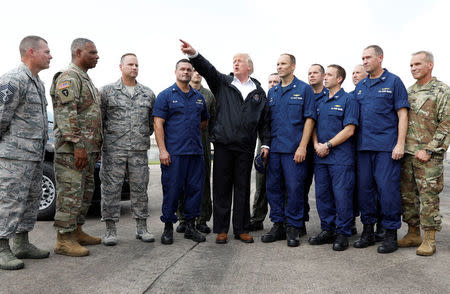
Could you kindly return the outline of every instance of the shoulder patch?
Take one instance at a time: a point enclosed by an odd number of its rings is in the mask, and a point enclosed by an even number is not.
[[[6,84],[8,85],[4,85],[0,86],[0,102],[4,104],[8,104],[11,100],[12,97],[17,89],[10,83]]]
[[[57,85],[58,90],[62,90],[70,87],[70,83],[69,81],[65,81],[60,83]]]

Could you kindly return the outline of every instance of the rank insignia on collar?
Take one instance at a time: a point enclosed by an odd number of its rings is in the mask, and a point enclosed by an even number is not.
[[[11,98],[16,90],[16,88],[12,85],[9,83],[6,85],[4,85],[0,86],[0,102],[2,102],[4,104],[8,104],[11,100]]]
[[[260,97],[258,94],[255,94],[253,97],[253,98],[255,101],[259,101]]]

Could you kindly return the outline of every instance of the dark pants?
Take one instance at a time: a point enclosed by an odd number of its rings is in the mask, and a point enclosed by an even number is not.
[[[197,217],[197,223],[206,222],[210,221],[212,213],[211,189],[210,185],[211,169],[211,150],[210,143],[207,137],[207,133],[202,132],[202,138],[203,152],[205,171],[205,175],[203,185],[203,189],[201,207],[201,212],[199,217]],[[177,215],[181,223],[184,221],[184,217],[183,213],[184,209],[184,196],[180,198],[178,207],[177,211]]]
[[[233,230],[234,234],[240,234],[248,232],[250,217],[250,180],[253,161],[253,154],[228,149],[225,145],[218,143],[214,143],[213,183],[213,233],[228,233],[231,213],[231,205],[233,201]]]
[[[304,186],[303,202],[304,208],[304,213],[303,218],[304,222],[310,221],[309,220],[309,213],[310,209],[309,200],[308,194],[309,196],[310,187],[311,187],[314,175],[314,149],[312,143],[308,145],[306,158],[305,160],[307,164],[307,168],[305,181]]]
[[[351,223],[353,216],[353,206],[352,202],[354,191],[355,177],[354,166],[337,165],[319,164],[315,164],[315,185],[317,210],[321,221],[321,229],[328,231],[336,231],[336,233],[347,236],[351,236]]]
[[[381,208],[382,224],[383,229],[399,229],[401,225],[401,215],[402,211],[401,207],[400,186],[400,161],[393,160],[391,157],[391,152],[363,151],[359,151],[357,163],[358,181],[358,200],[362,224],[376,224],[378,215],[377,206],[377,200]]]
[[[255,170],[255,181],[256,185],[254,197],[252,214],[251,221],[256,222],[262,222],[264,221],[268,211],[268,202],[266,194],[266,173],[261,173]],[[261,142],[258,138],[257,152],[259,153],[261,149]]]
[[[203,156],[201,155],[183,155],[177,156],[173,155],[171,158],[171,164],[168,166],[160,164],[162,173],[161,178],[163,192],[162,215],[160,218],[163,223],[175,223],[178,219],[175,213],[177,209],[180,197],[184,195],[185,199],[184,215],[186,220],[190,220],[200,215],[200,210],[202,195],[202,188],[204,175]]]
[[[299,228],[304,226],[304,202],[304,184],[307,166],[306,162],[296,164],[293,159],[294,153],[277,153],[271,152],[269,156],[267,170],[267,182],[266,189],[268,201],[271,207],[270,214],[270,218],[273,223],[285,222],[290,225]]]

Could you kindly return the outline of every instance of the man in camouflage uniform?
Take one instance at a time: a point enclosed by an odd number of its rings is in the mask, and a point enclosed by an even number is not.
[[[85,218],[92,199],[94,188],[94,168],[97,161],[102,143],[101,124],[100,99],[98,92],[87,74],[88,70],[95,67],[99,58],[95,44],[88,39],[78,38],[73,41],[71,47],[72,61],[68,68],[55,74],[50,92],[53,101],[54,117],[55,152],[54,167],[56,180],[57,198],[55,220],[54,225],[57,231],[57,242],[54,250],[56,254],[72,256],[85,256],[89,254],[89,250],[81,245],[93,245],[102,243],[100,238],[90,236],[82,231],[81,227],[85,222]]]
[[[443,159],[450,142],[449,132],[450,128],[450,109],[448,102],[450,95],[450,88],[445,84],[431,75],[434,64],[432,53],[421,51],[413,54],[411,61],[411,72],[417,82],[408,89],[408,95],[411,106],[408,116],[409,117],[404,159],[402,163],[401,184],[403,219],[408,225],[408,233],[397,243],[401,247],[418,247],[415,254],[426,256],[433,255],[436,250],[435,231],[441,231],[441,216],[439,212],[439,194],[443,189]],[[424,240],[422,241],[420,230],[420,225],[424,231]]]
[[[149,179],[148,159],[147,151],[150,147],[150,136],[153,132],[153,125],[152,112],[155,96],[151,89],[137,82],[136,78],[138,74],[138,61],[136,55],[132,53],[127,53],[122,56],[120,63],[120,69],[123,76],[116,82],[105,86],[100,90],[104,141],[102,152],[102,163],[100,172],[102,196],[101,204],[102,208],[102,221],[106,221],[106,231],[102,244],[109,246],[117,244],[117,236],[115,223],[119,221],[121,192],[124,179],[128,172],[131,195],[131,208],[133,217],[136,221],[136,238],[146,242],[154,242],[154,236],[147,230],[148,206],[147,188]]]
[[[203,87],[201,83],[202,81],[202,76],[194,69],[190,85],[201,93],[204,97],[208,113],[210,117],[208,121],[208,127],[202,130],[201,137],[204,158],[205,172],[205,176],[203,186],[203,190],[200,216],[196,218],[196,229],[203,233],[208,234],[212,231],[206,224],[211,218],[212,213],[211,190],[210,180],[211,174],[211,151],[210,142],[208,138],[209,132],[212,128],[215,115],[215,98],[211,91]],[[177,213],[180,223],[175,230],[179,233],[185,233],[186,224],[183,214],[184,206],[184,197],[180,201]]]
[[[49,257],[49,251],[36,248],[28,239],[28,232],[32,231],[36,220],[42,191],[41,185],[44,153],[44,147],[48,138],[48,121],[46,108],[47,104],[44,86],[38,75],[41,70],[49,68],[51,56],[47,43],[43,38],[36,36],[27,36],[20,43],[20,51],[22,63],[15,69],[0,77],[0,269],[12,270],[24,268],[24,263],[17,258],[28,258],[37,259]],[[11,250],[9,243],[9,238],[13,238],[13,245]]]

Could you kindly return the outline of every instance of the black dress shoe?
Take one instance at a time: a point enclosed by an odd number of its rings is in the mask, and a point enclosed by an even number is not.
[[[249,229],[249,231],[255,231],[262,230],[264,229],[263,222],[259,222],[259,221],[257,222],[250,222]]]
[[[265,243],[268,243],[273,242],[278,240],[282,240],[286,239],[286,231],[283,223],[274,223],[273,226],[270,231],[265,234],[261,237],[261,241]]]
[[[336,237],[335,233],[332,231],[326,231],[324,230],[315,237],[310,237],[308,241],[309,244],[312,245],[333,244],[332,243],[335,241]]]
[[[198,231],[197,231],[194,225],[194,220],[190,220],[186,222],[186,227],[184,235],[184,238],[193,240],[195,242],[203,242],[207,239]]]
[[[196,224],[196,229],[202,233],[207,234],[208,234],[212,231],[211,230],[209,226],[207,226],[206,222],[200,222]]]
[[[300,227],[299,230],[299,237],[301,237],[307,235],[307,233],[306,226],[302,226],[304,227]]]
[[[378,253],[391,253],[397,250],[398,249],[397,236],[397,230],[393,230],[387,229],[385,231],[385,237],[383,243],[377,249]]]
[[[349,245],[347,236],[342,235],[338,234],[336,239],[334,243],[333,244],[333,250],[336,251],[343,251],[347,249]]]
[[[296,227],[289,225],[287,225],[286,231],[287,245],[290,247],[297,247],[300,245],[299,234],[299,229],[296,228]]]
[[[186,223],[187,222],[183,221],[181,222],[180,222],[176,229],[176,232],[179,233],[184,233],[186,229]]]
[[[374,225],[372,224],[364,224],[362,233],[360,239],[356,240],[353,245],[353,247],[358,248],[365,248],[369,246],[371,246],[375,244]]]
[[[173,242],[173,224],[171,223],[165,223],[165,227],[163,233],[161,237],[161,243],[167,245],[172,244]]]

